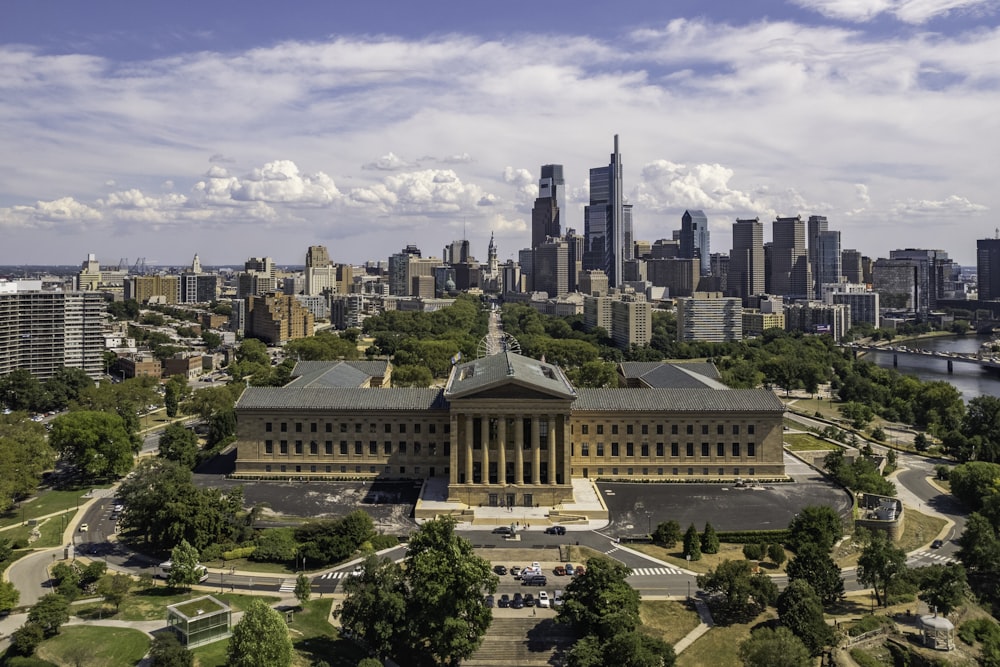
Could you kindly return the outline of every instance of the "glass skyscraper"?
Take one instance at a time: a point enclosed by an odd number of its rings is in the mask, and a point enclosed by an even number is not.
[[[623,201],[622,170],[621,156],[619,152],[619,137],[615,134],[613,152],[608,166],[590,169],[590,203],[585,209],[585,237],[584,270],[604,270],[611,287],[619,287],[623,278],[622,268],[625,255],[625,241],[632,238],[630,210],[626,219]]]

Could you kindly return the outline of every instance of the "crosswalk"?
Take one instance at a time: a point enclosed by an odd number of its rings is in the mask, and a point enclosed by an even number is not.
[[[908,558],[908,562],[914,562],[930,560],[938,562],[942,564],[959,563],[957,559],[934,552],[926,551],[917,551]]]
[[[619,547],[616,546],[604,552],[607,556],[619,550]]]
[[[680,570],[676,568],[668,566],[663,566],[659,567],[652,567],[632,568],[632,576],[648,576],[674,574],[683,574]]]
[[[282,581],[279,587],[279,592],[287,593],[294,592],[296,584],[296,580],[292,579],[286,579]]]
[[[344,571],[334,571],[325,573],[319,576],[319,579],[329,580],[334,579],[338,579],[343,577],[348,573]]]

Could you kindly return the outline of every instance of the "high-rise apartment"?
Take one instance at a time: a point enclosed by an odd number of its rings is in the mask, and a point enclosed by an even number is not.
[[[619,149],[619,137],[615,134],[613,152],[608,166],[590,169],[590,204],[585,207],[585,232],[586,246],[584,256],[584,270],[600,269],[606,272],[611,287],[619,287],[623,278],[622,267],[626,234],[625,226],[631,222],[631,210],[626,222],[623,199],[622,164]],[[626,235],[631,236],[631,228]]]
[[[682,224],[680,232],[680,257],[688,259],[700,259],[700,275],[707,275],[711,274],[710,255],[710,240],[707,217],[702,210],[686,210],[682,216]]]
[[[752,219],[737,219],[733,226],[733,246],[730,256],[727,280],[728,292],[733,296],[742,298],[745,305],[750,297],[764,293],[765,287],[763,225],[757,217]]]

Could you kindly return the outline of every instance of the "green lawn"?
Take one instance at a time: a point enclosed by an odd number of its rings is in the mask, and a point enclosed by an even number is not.
[[[736,624],[728,626],[716,626],[697,640],[677,657],[676,667],[693,667],[716,666],[721,667],[741,664],[738,655],[739,644],[750,636],[751,630],[758,625],[776,617],[774,610],[768,610],[748,624]]]
[[[106,488],[107,485],[69,491],[55,490],[44,491],[40,494],[23,502],[21,508],[15,507],[0,515],[0,528],[17,525],[31,519],[71,509],[75,509],[90,499],[84,495],[94,488]]]
[[[672,645],[681,639],[699,625],[700,618],[697,612],[689,610],[680,602],[664,600],[640,601],[640,618],[643,631],[660,638]]]
[[[43,642],[37,649],[37,656],[58,665],[70,665],[112,667],[131,667],[141,660],[149,648],[150,640],[142,631],[132,629],[91,626],[64,626],[59,635]]]
[[[792,451],[818,451],[839,449],[839,447],[818,437],[808,433],[785,433],[783,437],[788,449]]]
[[[235,611],[243,611],[254,597],[259,597],[269,604],[276,602],[280,598],[269,596],[255,596],[207,591],[180,591],[164,586],[159,586],[154,588],[137,591],[126,599],[116,613],[113,607],[99,602],[95,602],[73,606],[72,613],[84,619],[110,618],[129,621],[166,619],[166,607],[175,604],[206,595],[210,595],[227,604]]]

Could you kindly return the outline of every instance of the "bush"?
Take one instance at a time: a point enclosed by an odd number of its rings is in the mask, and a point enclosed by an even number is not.
[[[761,560],[763,556],[763,545],[758,543],[748,543],[743,546],[743,555],[748,560]]]
[[[894,624],[891,618],[881,615],[869,615],[862,617],[855,622],[851,626],[848,630],[848,634],[853,637],[858,636],[885,626]]]
[[[371,538],[370,543],[374,551],[379,551],[397,546],[399,543],[398,537],[391,535],[377,535]]]
[[[958,635],[960,639],[971,646],[976,641],[984,642],[988,637],[995,637],[1000,640],[1000,626],[990,619],[984,618],[980,618],[965,622],[958,628]]]
[[[251,546],[241,547],[226,551],[222,555],[223,560],[229,560],[249,558],[258,548],[254,545]]]
[[[743,544],[750,543],[760,543],[764,544],[776,542],[786,543],[790,536],[790,532],[787,528],[778,530],[757,530],[735,531],[719,531],[716,533],[720,542],[727,543]]]

